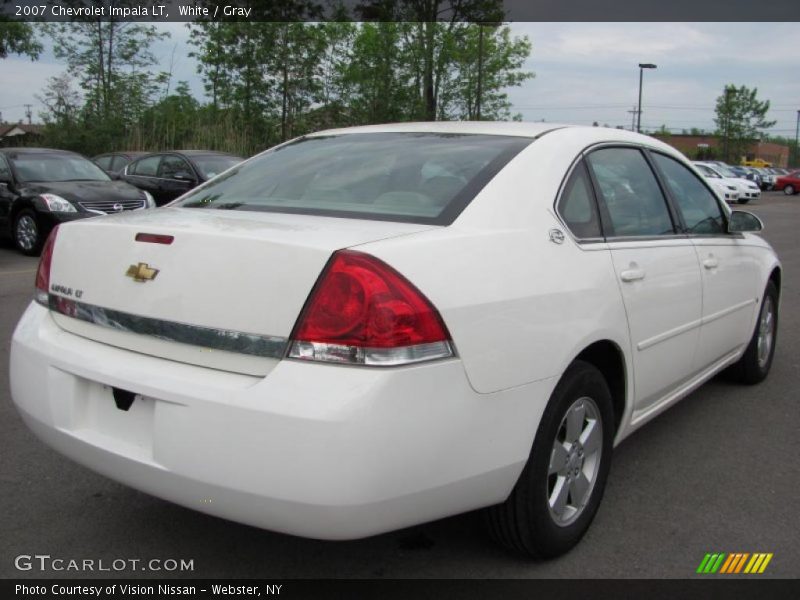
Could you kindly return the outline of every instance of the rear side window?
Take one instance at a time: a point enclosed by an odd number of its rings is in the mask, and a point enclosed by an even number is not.
[[[123,156],[117,155],[119,156],[115,156],[111,164],[111,170],[116,173],[121,172],[127,164],[129,164],[130,160]]]
[[[586,168],[582,161],[575,168],[567,181],[558,204],[558,212],[572,233],[579,238],[594,238],[602,236],[599,216],[596,203]]]
[[[101,168],[109,171],[113,156],[103,156],[95,159],[94,158],[94,162]]]
[[[663,174],[672,196],[676,203],[689,233],[702,234],[718,234],[725,233],[725,223],[720,206],[712,192],[687,168],[674,159],[658,153],[650,153],[656,164]]]
[[[588,157],[588,161],[598,185],[599,200],[603,202],[610,220],[605,234],[609,237],[633,237],[670,235],[674,233],[674,228],[664,196],[650,167],[641,152],[634,148],[603,148],[592,152]]]
[[[437,224],[450,224],[488,181],[514,156],[531,142],[531,138],[504,136],[432,133],[367,133],[309,137],[279,148],[240,164],[210,183],[184,197],[178,206],[309,214],[367,219]]]
[[[161,162],[161,156],[152,156],[141,159],[133,164],[129,170],[132,174],[146,176],[157,176],[160,160]]]

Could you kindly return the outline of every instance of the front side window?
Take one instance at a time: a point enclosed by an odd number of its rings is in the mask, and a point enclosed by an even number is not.
[[[672,196],[680,212],[688,232],[696,234],[719,234],[725,232],[725,223],[720,206],[712,192],[686,167],[674,159],[658,153],[651,153],[654,161],[663,174]]]
[[[186,161],[179,157],[174,155],[168,155],[163,157],[160,168],[160,177],[165,178],[174,178],[175,175],[179,173],[185,176],[187,175],[192,176],[192,170]]]
[[[159,165],[162,157],[158,155],[156,156],[146,157],[132,164],[128,171],[135,175],[154,177],[157,176]]]
[[[582,161],[574,169],[565,186],[558,204],[558,211],[565,223],[577,238],[594,238],[602,236],[600,222],[597,207],[586,168]]]
[[[498,170],[533,140],[523,137],[433,133],[362,133],[308,137],[275,149],[236,166],[208,184],[185,196],[176,206],[182,207],[309,214],[339,217],[437,224],[449,224]]]
[[[634,148],[603,148],[589,153],[588,160],[598,186],[598,193],[607,211],[610,222],[607,226],[606,236],[613,237],[659,236],[674,234],[674,228],[664,196],[650,167],[641,152]]]

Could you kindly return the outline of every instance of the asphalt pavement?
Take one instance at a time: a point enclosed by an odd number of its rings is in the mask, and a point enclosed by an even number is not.
[[[39,442],[22,423],[10,399],[7,368],[10,339],[17,321],[31,298],[37,260],[18,255],[7,242],[0,247],[0,577],[84,577],[121,576],[319,578],[690,578],[707,552],[768,552],[774,555],[763,577],[800,577],[800,529],[798,522],[800,479],[800,343],[800,197],[767,192],[749,208],[765,221],[764,235],[778,251],[784,266],[780,328],[774,364],[769,378],[759,386],[743,387],[717,377],[628,438],[616,449],[603,504],[585,539],[566,556],[543,563],[522,559],[495,546],[483,532],[478,514],[472,513],[358,541],[322,542],[273,533],[211,517],[129,489],[71,462]],[[18,571],[15,557],[36,554],[66,559],[102,561],[107,567],[115,560],[192,560],[192,571]]]

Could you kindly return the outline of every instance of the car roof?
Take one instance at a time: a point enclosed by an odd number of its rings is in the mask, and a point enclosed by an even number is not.
[[[108,156],[115,156],[136,157],[145,155],[151,153],[147,151],[114,151],[100,154],[93,157],[93,160],[97,158]]]
[[[564,133],[568,132],[585,134],[587,143],[617,142],[644,145],[671,153],[678,153],[673,147],[652,137],[622,129],[596,126],[584,126],[559,123],[537,122],[446,121],[418,122],[372,125],[325,130],[310,134],[306,137],[348,134],[371,133],[432,133],[455,134],[475,134],[509,136],[536,138],[552,132]]]
[[[62,154],[66,156],[82,156],[74,152],[58,149],[24,147],[8,147],[4,148],[0,148],[0,152],[7,154],[13,153],[20,154]]]

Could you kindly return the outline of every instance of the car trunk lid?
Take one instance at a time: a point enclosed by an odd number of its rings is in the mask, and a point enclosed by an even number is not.
[[[66,330],[107,344],[178,361],[247,374],[264,375],[280,360],[296,320],[317,279],[333,251],[432,228],[425,225],[286,214],[194,209],[168,208],[76,221],[59,230],[50,276],[50,303],[55,321]],[[153,241],[136,241],[138,234],[155,234]]]

